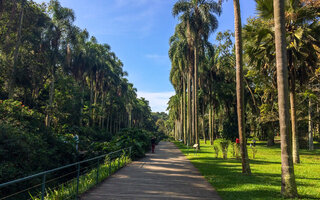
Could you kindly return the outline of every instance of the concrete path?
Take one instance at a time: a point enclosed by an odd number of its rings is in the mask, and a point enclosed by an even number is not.
[[[167,142],[161,142],[156,148],[155,154],[149,154],[142,160],[131,163],[126,167],[121,169],[116,173],[91,190],[84,194],[81,199],[86,200],[128,199],[198,199],[196,200],[205,199],[221,199],[212,187],[192,164],[186,158],[174,144]]]

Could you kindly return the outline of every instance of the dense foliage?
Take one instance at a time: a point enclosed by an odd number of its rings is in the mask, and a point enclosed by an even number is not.
[[[85,159],[127,147],[133,146],[133,158],[142,157],[149,148],[151,136],[161,139],[149,103],[146,99],[137,97],[137,91],[127,79],[128,74],[123,69],[123,64],[108,44],[99,44],[96,38],[73,24],[75,17],[73,10],[61,6],[58,0],[52,0],[48,3],[38,4],[30,0],[17,0],[13,1],[0,1],[0,154],[1,158],[0,171],[0,179],[1,183],[74,162],[78,159]],[[79,138],[78,153],[76,149],[76,134]]]
[[[179,17],[179,22],[176,26],[174,35],[170,39],[169,55],[172,65],[170,75],[171,82],[177,93],[171,97],[168,106],[171,125],[168,133],[174,136],[176,140],[182,140],[186,145],[200,144],[199,138],[210,139],[211,145],[214,139],[221,137],[233,140],[238,137],[242,161],[242,173],[251,175],[247,147],[247,137],[254,136],[260,139],[268,139],[268,146],[275,145],[274,137],[281,134],[281,153],[282,159],[281,172],[281,192],[284,197],[294,198],[298,196],[294,173],[294,164],[300,163],[299,148],[314,149],[314,139],[320,139],[319,102],[320,36],[319,32],[320,28],[319,18],[320,8],[318,1],[296,0],[256,0],[257,15],[249,20],[243,28],[241,23],[240,0],[234,0],[234,35],[228,31],[217,34],[215,45],[209,42],[210,33],[218,26],[214,15],[220,13],[221,4],[223,0],[216,1],[178,0],[172,10],[173,15]]]
[[[188,29],[178,23],[175,33],[170,39],[170,47],[169,54],[172,64],[170,79],[176,91],[176,95],[171,98],[168,104],[170,119],[166,124],[170,125],[167,133],[178,139],[189,141],[185,136],[192,137],[191,143],[195,143],[196,133],[202,138],[212,140],[221,137],[234,141],[238,136],[237,108],[236,99],[236,58],[234,46],[234,34],[229,31],[217,33],[214,44],[199,38],[201,44],[198,53],[198,84],[199,90],[197,94],[198,103],[197,110],[198,116],[191,117],[189,123],[188,114],[189,106],[193,109],[194,99],[187,100],[188,92],[193,93],[193,89],[185,86],[188,81],[187,69],[192,71],[195,56],[189,51],[195,49],[188,42]],[[274,137],[279,135],[279,125],[277,95],[277,88],[273,24],[272,1],[257,1],[257,16],[249,19],[243,28],[244,74],[245,129],[247,137],[256,136],[263,140],[268,140],[268,145],[275,145]],[[287,1],[286,11],[287,15],[287,33],[288,53],[292,54],[290,58],[294,62],[289,64],[292,71],[289,75],[290,80],[295,79],[290,84],[292,96],[294,96],[294,107],[296,115],[290,116],[296,119],[296,125],[299,138],[300,148],[309,148],[310,133],[316,139],[320,139],[319,106],[319,60],[320,56],[319,31],[319,5],[312,1]],[[198,133],[186,127],[198,120]],[[181,23],[185,20],[181,15],[179,19]],[[181,3],[190,1],[177,1]],[[190,84],[194,84],[192,79]]]

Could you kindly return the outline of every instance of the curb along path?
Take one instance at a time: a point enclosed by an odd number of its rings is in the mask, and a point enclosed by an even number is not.
[[[212,199],[221,199],[212,187],[199,172],[181,152],[175,145],[169,142],[160,142],[160,144],[156,146],[156,154],[147,154],[145,158],[134,162],[123,168],[91,190],[90,190],[81,197],[82,200],[95,200],[118,199]]]

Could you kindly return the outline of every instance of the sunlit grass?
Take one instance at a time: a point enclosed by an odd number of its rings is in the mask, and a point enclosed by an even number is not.
[[[201,140],[201,150],[195,155],[192,149],[188,149],[182,143],[174,142],[194,165],[205,177],[213,186],[217,191],[220,196],[224,199],[233,199],[237,200],[246,199],[282,199],[280,192],[281,188],[281,161],[280,146],[267,147],[265,142],[259,142],[256,146],[257,152],[254,159],[252,159],[252,150],[248,145],[248,152],[250,160],[250,164],[252,172],[252,176],[244,175],[242,174],[241,165],[241,161],[234,158],[231,152],[231,147],[229,147],[228,159],[222,159],[221,151],[218,158],[215,158],[214,148],[209,143],[205,144]],[[320,199],[320,149],[317,149],[312,151],[304,150],[300,150],[301,160],[301,164],[296,164],[294,168],[300,199]],[[315,144],[319,148],[319,143]]]
[[[98,183],[97,180],[97,168],[93,169],[89,172],[79,177],[79,195],[82,194],[102,181],[108,177],[127,164],[131,162],[130,158],[126,156],[121,156],[120,158],[113,161],[111,165],[109,164],[111,163],[106,163],[99,165]],[[75,199],[76,195],[76,193],[77,179],[75,178],[65,183],[60,185],[56,188],[55,189],[49,188],[46,190],[46,196],[43,198],[46,200],[58,200]],[[38,194],[37,197],[32,197],[31,195],[31,199],[36,200],[40,200],[41,198],[41,194]]]

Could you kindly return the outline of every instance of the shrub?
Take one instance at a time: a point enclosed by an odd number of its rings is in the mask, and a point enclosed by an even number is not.
[[[216,144],[213,146],[216,156],[216,158],[218,158],[219,152],[219,148]]]
[[[235,150],[235,155],[236,159],[239,159],[240,157],[240,145],[235,143],[233,143],[233,147]]]
[[[236,154],[236,150],[235,143],[231,142],[232,151],[232,155],[234,158]]]
[[[255,156],[257,152],[257,148],[255,146],[251,146],[253,157],[254,160],[255,158]]]
[[[148,150],[150,150],[150,148],[151,142],[150,142],[153,135],[149,132],[141,129],[132,128],[128,128],[120,131],[114,138],[111,143],[115,144],[119,149],[120,149],[132,146],[132,150],[131,155],[132,159],[135,159],[143,157]]]
[[[218,144],[219,145],[223,155],[224,160],[225,159],[227,159],[228,149],[230,142],[229,140],[223,139],[217,139],[216,141],[215,139],[215,144]]]

